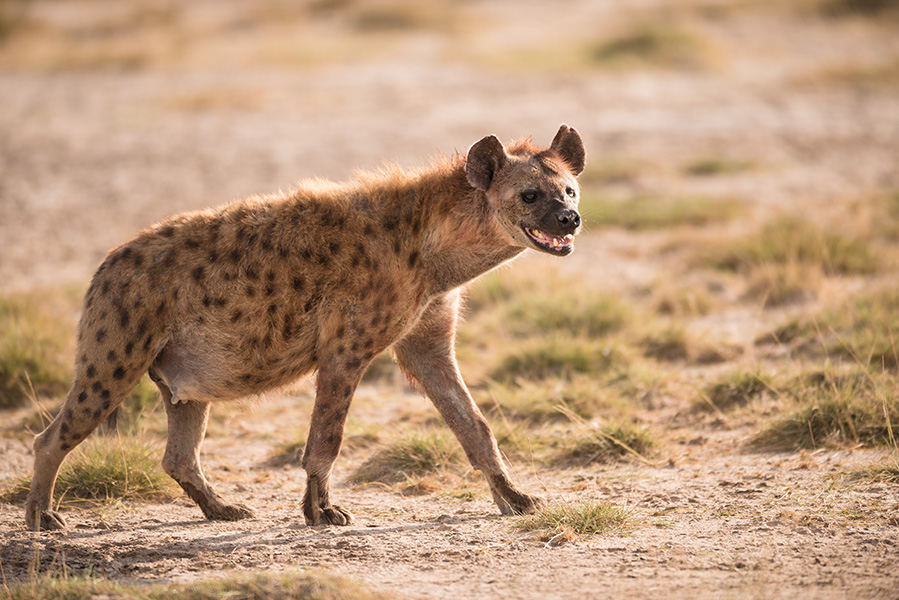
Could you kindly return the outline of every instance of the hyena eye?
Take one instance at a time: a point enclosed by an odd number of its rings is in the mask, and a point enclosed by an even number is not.
[[[533,203],[537,198],[538,194],[534,191],[526,191],[521,193],[521,199],[527,203]]]
[[[569,197],[574,198],[575,196],[575,192],[573,188],[569,187],[567,187],[565,191],[566,191],[566,193]]]

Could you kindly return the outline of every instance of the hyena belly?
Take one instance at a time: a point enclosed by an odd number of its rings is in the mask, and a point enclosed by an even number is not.
[[[260,323],[248,318],[246,323],[208,319],[201,325],[194,321],[176,328],[171,337],[149,369],[153,378],[165,384],[172,393],[172,402],[229,400],[259,393],[288,384],[315,368],[315,344],[316,328],[311,315],[298,315],[294,313],[276,320],[263,318]]]

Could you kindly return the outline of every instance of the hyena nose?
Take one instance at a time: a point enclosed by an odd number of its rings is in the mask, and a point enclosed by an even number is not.
[[[581,225],[581,218],[578,212],[573,209],[564,209],[557,214],[557,219],[561,225],[575,229]]]

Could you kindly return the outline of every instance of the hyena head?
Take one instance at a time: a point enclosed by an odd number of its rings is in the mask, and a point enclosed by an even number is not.
[[[576,177],[583,171],[585,164],[585,150],[580,135],[572,128],[562,125],[548,149],[538,150],[527,142],[516,145],[507,150],[495,136],[487,136],[470,148],[466,164],[466,178],[472,186],[485,192],[497,218],[510,243],[517,247],[532,248],[563,257],[573,251],[574,236],[581,230],[581,219],[577,210],[579,189]]]

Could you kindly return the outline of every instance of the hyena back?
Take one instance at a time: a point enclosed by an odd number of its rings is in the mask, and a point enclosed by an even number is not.
[[[307,480],[303,509],[307,524],[349,524],[352,515],[329,501],[329,477],[340,447],[351,397],[373,357],[389,347],[403,372],[427,394],[462,445],[473,466],[483,471],[502,514],[530,512],[540,501],[512,486],[490,427],[470,397],[456,364],[453,347],[461,286],[529,248],[561,256],[569,254],[580,225],[576,176],[584,169],[585,153],[579,133],[563,124],[548,149],[540,150],[526,140],[506,148],[492,135],[480,140],[467,153],[417,172],[390,171],[341,185],[318,181],[307,182],[289,194],[240,201],[218,209],[184,214],[162,221],[111,252],[96,273],[86,294],[79,329],[74,383],[56,419],[35,440],[35,473],[26,505],[26,524],[33,529],[60,529],[66,522],[50,505],[58,468],[67,454],[111,414],[146,372],[158,386],[167,411],[168,439],[162,466],[211,519],[235,520],[253,515],[250,508],[225,502],[206,481],[199,464],[199,448],[205,433],[210,404],[272,390],[316,369],[316,397],[303,459]]]

